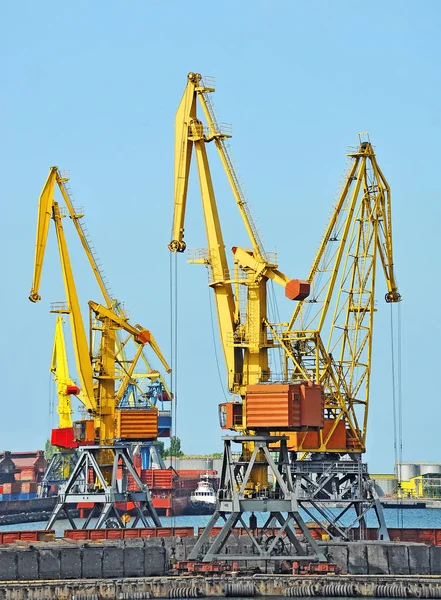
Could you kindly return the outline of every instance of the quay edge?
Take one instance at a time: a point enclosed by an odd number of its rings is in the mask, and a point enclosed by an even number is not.
[[[140,598],[182,598],[239,596],[246,597],[274,597],[278,596],[295,597],[303,596],[330,597],[388,597],[441,598],[441,577],[353,575],[339,576],[305,576],[263,575],[250,576],[162,577],[80,580],[4,582],[0,584],[0,599],[5,600],[39,600],[50,597],[54,600],[102,600],[136,600]]]

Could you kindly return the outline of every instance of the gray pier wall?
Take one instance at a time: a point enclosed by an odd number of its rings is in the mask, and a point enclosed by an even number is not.
[[[186,560],[196,541],[194,537],[178,538],[156,538],[92,541],[57,540],[52,542],[16,543],[0,547],[0,582],[43,582],[92,580],[97,581],[112,579],[165,577],[169,570],[171,557],[176,560]],[[330,561],[342,566],[342,576],[428,577],[441,576],[441,547],[418,544],[383,542],[357,542],[347,543],[321,542]],[[243,536],[235,548],[233,543],[230,551],[235,554],[245,549],[250,540]],[[248,566],[259,564],[265,570],[265,564],[249,561]],[[272,568],[269,560],[267,567]]]

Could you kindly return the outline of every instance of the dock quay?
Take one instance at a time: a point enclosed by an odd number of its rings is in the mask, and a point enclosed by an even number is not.
[[[0,546],[0,600],[41,600],[48,597],[56,599],[97,600],[108,598],[114,600],[140,600],[144,598],[177,598],[214,596],[341,596],[441,598],[441,546],[430,546],[419,543],[385,542],[319,542],[329,560],[341,568],[340,575],[284,575],[274,573],[274,559],[267,562],[247,561],[244,566],[249,569],[260,565],[261,572],[255,575],[230,573],[220,574],[169,576],[174,562],[186,560],[198,538],[194,536],[182,537],[176,536],[165,538],[141,538],[86,540],[60,539],[49,541],[30,541],[21,540]],[[230,541],[230,554],[237,554],[247,550],[248,540],[245,535]]]
[[[5,600],[41,600],[49,597],[54,600],[139,600],[151,598],[246,597],[346,597],[441,598],[441,578],[410,576],[379,576],[373,575],[357,576],[349,575],[336,577],[330,576],[293,576],[260,574],[241,577],[223,576],[123,578],[90,580],[86,579],[78,580],[5,582],[0,585],[0,599]]]

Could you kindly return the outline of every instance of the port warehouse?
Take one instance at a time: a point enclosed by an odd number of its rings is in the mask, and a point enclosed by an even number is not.
[[[375,484],[377,492],[380,497],[394,497],[428,499],[441,499],[441,463],[429,462],[401,462],[396,465],[395,474],[371,474],[371,478]]]
[[[29,500],[37,497],[38,486],[43,476],[47,464],[42,450],[35,451],[12,452],[6,451],[0,453],[0,500]]]

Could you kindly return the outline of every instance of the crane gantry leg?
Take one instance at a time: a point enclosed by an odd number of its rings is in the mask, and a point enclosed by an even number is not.
[[[74,467],[66,484],[60,489],[56,505],[46,526],[47,530],[52,528],[56,520],[64,512],[73,529],[78,529],[70,511],[80,503],[93,504],[92,511],[82,528],[87,527],[93,517],[98,517],[94,528],[98,529],[104,527],[124,527],[117,504],[132,502],[136,515],[130,526],[135,528],[140,520],[145,527],[151,526],[150,519],[157,528],[161,525],[159,518],[153,505],[148,487],[140,479],[133,465],[128,445],[90,446],[80,448],[78,461]],[[109,465],[100,465],[97,455],[104,450],[108,456],[113,456],[113,463]],[[122,480],[117,480],[119,467],[123,475]],[[109,468],[111,472],[110,484],[106,481]],[[128,487],[128,478],[130,474],[133,484]]]
[[[224,455],[216,510],[189,556],[190,560],[202,560],[207,563],[216,560],[255,560],[259,561],[274,560],[302,560],[326,562],[325,554],[314,539],[299,512],[298,489],[292,477],[285,436],[267,436],[224,436]],[[252,471],[257,468],[267,468],[269,476],[274,478],[274,488],[251,492],[247,487]],[[226,548],[226,543],[231,534],[236,535],[235,525],[241,526],[248,537],[248,545],[240,544],[236,552],[230,547]],[[254,448],[250,460],[234,459],[231,447],[231,441],[243,445],[252,443]],[[211,537],[211,531],[219,519],[225,521],[222,530],[215,538]],[[273,460],[269,446],[280,443],[278,463]],[[248,524],[245,520],[245,513],[252,513]],[[303,537],[304,543],[300,543],[299,534]],[[259,517],[266,520],[259,525]]]
[[[390,540],[383,512],[383,508],[375,488],[374,482],[370,478],[366,462],[362,462],[361,456],[357,455],[351,460],[334,459],[293,461],[292,466],[293,475],[299,483],[301,494],[299,498],[299,505],[316,525],[322,529],[332,538],[350,541],[354,539],[363,539],[365,534],[367,513],[374,514],[376,519],[377,536],[378,540]]]

